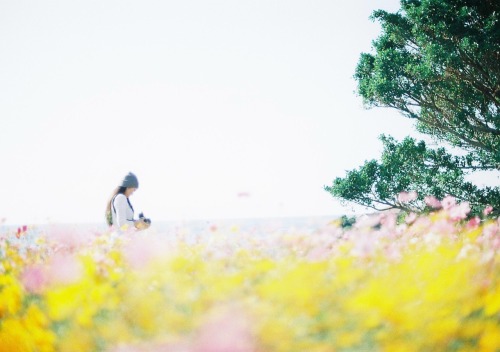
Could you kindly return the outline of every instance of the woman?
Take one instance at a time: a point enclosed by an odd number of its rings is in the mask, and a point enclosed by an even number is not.
[[[125,225],[132,226],[138,229],[144,229],[149,227],[149,223],[145,222],[143,218],[134,221],[134,210],[128,198],[138,189],[138,179],[133,173],[129,172],[122,181],[120,185],[116,188],[107,204],[106,213],[106,219],[109,226],[115,225],[118,229]]]

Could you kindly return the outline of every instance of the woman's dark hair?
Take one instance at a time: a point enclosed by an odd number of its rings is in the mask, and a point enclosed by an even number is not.
[[[127,188],[125,187],[120,187],[120,186],[116,188],[109,199],[106,209],[105,216],[107,224],[110,226],[113,224],[112,221],[112,202],[114,197],[119,194],[125,194],[125,192]]]

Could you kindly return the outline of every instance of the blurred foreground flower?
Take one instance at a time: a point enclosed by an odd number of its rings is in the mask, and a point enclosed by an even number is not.
[[[410,191],[412,192],[400,192],[398,196],[398,202],[403,203],[408,203],[417,199],[418,194],[414,191]]]
[[[193,234],[186,230],[159,234],[148,230],[142,232],[106,233],[96,236],[68,228],[51,229],[23,247],[13,235],[0,236],[0,351],[173,351],[177,352],[230,351],[500,351],[500,219],[465,219],[469,209],[468,203],[458,203],[450,196],[441,202],[426,197],[426,203],[443,209],[424,216],[409,213],[405,220],[399,220],[399,214],[390,212],[363,216],[348,230],[338,221],[331,221],[313,233],[260,233],[257,237],[241,231],[208,228],[206,232]],[[415,196],[409,194],[403,197],[406,202]]]
[[[440,201],[436,198],[432,196],[427,196],[423,198],[425,199],[424,200],[427,205],[432,208],[437,209],[441,208],[442,205]]]
[[[493,207],[492,206],[488,206],[483,210],[483,214],[486,216],[490,214],[493,210]]]

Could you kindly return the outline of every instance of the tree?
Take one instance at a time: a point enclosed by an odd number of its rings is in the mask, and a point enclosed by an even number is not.
[[[381,163],[374,161],[366,162],[359,170],[349,171],[345,179],[337,178],[331,187],[325,187],[333,196],[372,207],[376,204],[392,207],[398,206],[390,201],[399,192],[412,188],[422,194],[438,196],[454,193],[458,198],[471,201],[477,207],[494,202],[499,193],[499,187],[480,189],[471,183],[463,181],[465,174],[479,170],[500,171],[500,2],[491,0],[401,0],[401,9],[396,14],[380,10],[373,12],[372,19],[380,21],[383,33],[373,43],[375,54],[362,53],[354,76],[358,83],[358,92],[367,107],[389,107],[397,110],[407,117],[415,120],[417,130],[431,136],[435,141],[462,149],[465,155],[461,157],[454,157],[442,148],[431,150],[422,142],[406,139],[399,144],[388,137],[381,137],[385,147]]]
[[[416,120],[418,130],[459,147],[477,152],[489,167],[500,169],[500,1],[440,0],[417,1],[413,0],[401,0],[402,11],[394,14],[379,10],[373,13],[372,18],[381,21],[383,33],[374,43],[375,55],[362,53],[355,74],[358,84],[358,91],[368,106],[381,106],[395,108],[406,116]]]
[[[491,205],[495,209],[492,215],[499,215],[500,205],[500,189],[492,187],[480,188],[464,179],[467,173],[463,168],[474,163],[468,156],[454,156],[446,152],[445,148],[431,149],[426,146],[425,142],[408,137],[401,142],[397,142],[393,137],[380,136],[384,147],[380,162],[376,160],[367,161],[359,169],[349,171],[345,178],[336,178],[331,187],[324,187],[332,195],[345,201],[350,201],[377,210],[399,209],[408,212],[422,212],[431,209],[424,203],[424,197],[430,194],[440,199],[448,195],[454,196],[457,200],[470,202],[473,215],[481,213],[486,205]],[[418,193],[416,200],[409,203],[398,200],[399,192],[417,189]]]

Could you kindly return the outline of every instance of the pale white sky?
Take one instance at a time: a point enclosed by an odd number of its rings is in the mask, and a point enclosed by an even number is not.
[[[5,216],[7,224],[55,222],[101,222],[106,201],[116,185],[129,170],[139,177],[140,188],[131,199],[137,212],[143,211],[154,220],[343,214],[350,212],[323,190],[334,178],[381,154],[381,145],[376,136],[384,132],[400,138],[413,133],[412,122],[386,109],[365,110],[354,92],[356,84],[352,77],[360,52],[368,51],[380,28],[367,17],[377,8],[395,11],[400,6],[398,0],[306,1],[235,0],[229,1],[0,1],[0,219]],[[237,197],[240,192],[247,192],[250,197]]]

